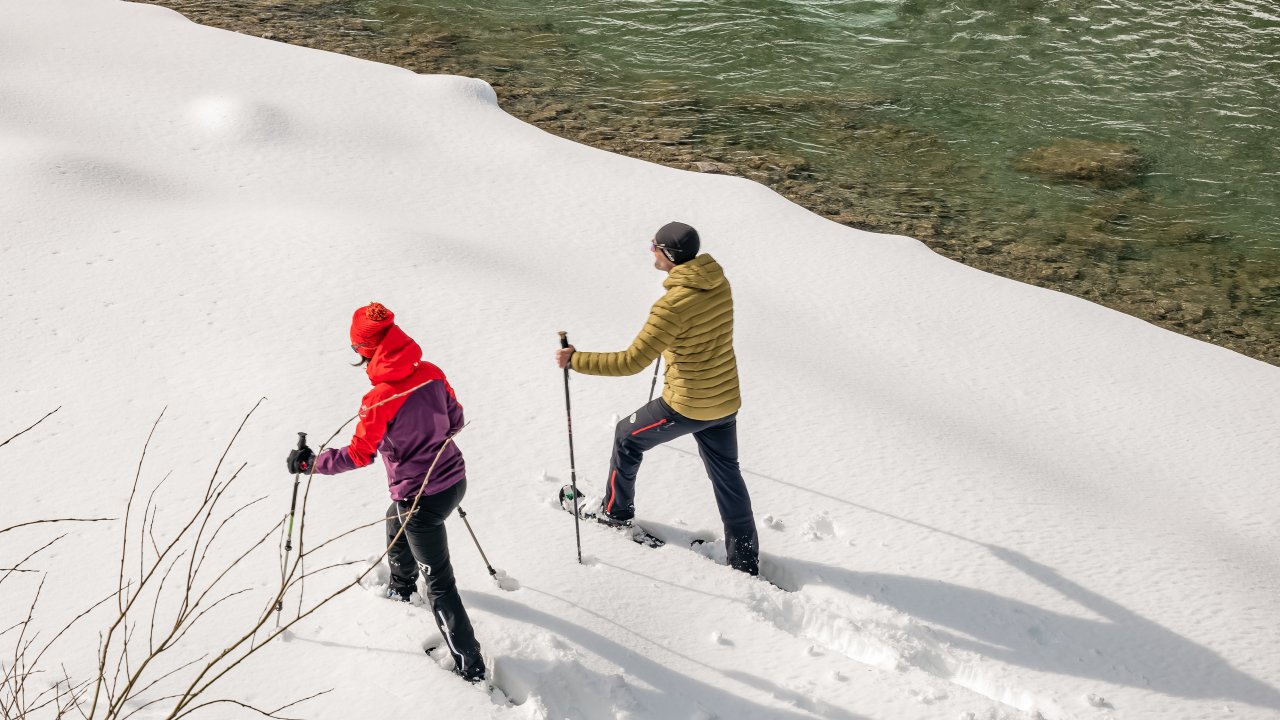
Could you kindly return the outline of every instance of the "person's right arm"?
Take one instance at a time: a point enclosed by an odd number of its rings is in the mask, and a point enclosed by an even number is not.
[[[570,360],[573,370],[584,374],[607,376],[627,376],[637,374],[652,364],[657,357],[672,344],[679,331],[676,315],[660,300],[651,309],[648,319],[630,346],[626,350],[606,353],[577,351],[573,352]]]

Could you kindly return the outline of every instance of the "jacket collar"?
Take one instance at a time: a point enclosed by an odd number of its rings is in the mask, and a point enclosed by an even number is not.
[[[393,325],[389,329],[382,340],[375,349],[371,360],[366,369],[370,381],[375,384],[398,381],[410,376],[422,358],[422,352],[420,346],[397,326]]]
[[[670,271],[663,284],[665,288],[684,287],[700,290],[709,290],[719,286],[726,282],[723,270],[719,264],[708,254],[704,253],[689,261],[676,266]]]

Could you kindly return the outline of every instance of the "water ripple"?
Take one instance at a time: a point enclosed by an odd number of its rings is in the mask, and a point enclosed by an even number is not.
[[[1220,233],[1280,253],[1277,129],[1280,120],[1280,15],[1273,0],[968,0],[678,0],[576,0],[559,4],[535,0],[434,0],[417,5],[420,13],[447,28],[465,28],[469,50],[515,58],[546,82],[619,109],[660,107],[664,113],[687,114],[697,133],[729,134],[739,144],[781,148],[810,157],[823,175],[836,181],[855,168],[894,184],[931,185],[933,191],[997,217],[1032,205],[1041,213],[1078,211],[1082,193],[1033,182],[1012,167],[1011,158],[1062,138],[1087,137],[1133,144],[1154,162],[1145,189],[1162,203],[1193,215],[1183,219],[1221,224]],[[886,150],[858,155],[850,134],[880,127],[910,128],[900,156]],[[403,0],[367,0],[373,6],[405,8]],[[932,167],[907,156],[943,157]]]

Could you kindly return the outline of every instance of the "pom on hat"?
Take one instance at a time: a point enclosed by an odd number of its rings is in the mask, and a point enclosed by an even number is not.
[[[376,347],[385,335],[387,331],[394,323],[394,313],[380,303],[372,302],[367,305],[356,310],[353,316],[350,332],[351,345],[362,357],[372,357]]]

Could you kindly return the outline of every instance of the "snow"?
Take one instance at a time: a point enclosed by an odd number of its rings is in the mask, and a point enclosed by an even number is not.
[[[218,477],[245,466],[226,497],[228,509],[264,496],[232,521],[208,561],[227,563],[286,513],[293,483],[282,462],[302,429],[318,444],[353,414],[367,383],[345,344],[351,310],[373,299],[388,305],[455,386],[472,423],[458,439],[469,464],[468,518],[506,590],[493,583],[462,522],[450,520],[452,560],[498,688],[491,694],[458,681],[422,651],[440,640],[426,608],[382,599],[383,567],[218,682],[213,694],[271,708],[332,688],[282,714],[295,717],[606,718],[1272,718],[1280,716],[1280,570],[1276,480],[1280,475],[1280,370],[1074,298],[997,278],[940,258],[913,239],[866,234],[826,221],[745,180],[676,171],[577,145],[510,118],[482,80],[433,76],[197,26],[166,9],[104,0],[5,0],[0,7],[0,360],[0,439],[62,409],[0,450],[5,482],[0,527],[47,517],[116,517],[114,522],[31,526],[0,535],[1,566],[68,532],[29,565],[48,572],[33,622],[47,637],[117,585],[123,516],[149,429],[164,409],[139,474],[142,494],[158,485],[156,535],[172,534],[199,500],[237,426],[261,396]],[[734,285],[744,404],[739,423],[742,461],[759,519],[765,576],[792,593],[728,570],[717,543],[683,549],[681,539],[721,537],[708,482],[688,438],[648,453],[637,494],[639,519],[671,544],[651,551],[596,527],[582,527],[584,564],[575,563],[573,521],[556,507],[556,490],[569,479],[562,377],[551,361],[560,328],[583,350],[624,348],[662,288],[646,247],[653,230],[673,218],[694,224]],[[614,422],[645,401],[649,375],[620,380],[572,376],[577,478],[591,492],[602,481]],[[315,481],[306,507],[310,545],[381,517],[387,502],[381,467]],[[182,642],[166,669],[222,647],[253,620],[279,580],[274,548],[251,557],[228,588],[245,587]],[[375,525],[327,546],[316,563],[356,563],[307,581],[306,598],[317,601],[378,557],[383,531]],[[108,615],[98,612],[57,642],[49,668],[88,678]],[[0,585],[5,629],[24,617],[40,576],[27,572]],[[199,714],[233,718],[252,714],[223,704]],[[164,717],[158,704],[134,717]]]

